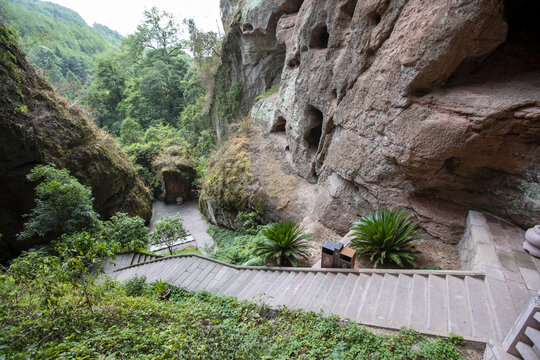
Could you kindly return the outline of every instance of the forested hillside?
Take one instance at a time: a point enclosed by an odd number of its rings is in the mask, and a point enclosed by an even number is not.
[[[43,70],[49,81],[65,96],[75,100],[80,94],[80,90],[91,82],[93,65],[96,56],[108,50],[114,50],[119,46],[122,35],[100,24],[94,24],[92,28],[74,11],[59,5],[48,2],[35,0],[0,0],[0,16],[7,25],[16,29],[20,37],[20,43],[32,65]]]

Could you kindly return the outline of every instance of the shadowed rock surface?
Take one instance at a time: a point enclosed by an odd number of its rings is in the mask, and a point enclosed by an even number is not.
[[[25,177],[30,170],[38,164],[54,164],[60,168],[66,168],[82,183],[92,188],[92,193],[95,198],[94,207],[102,218],[107,218],[119,211],[127,212],[131,215],[138,215],[149,222],[151,215],[151,206],[149,193],[140,180],[128,158],[108,135],[98,129],[74,107],[58,96],[47,82],[41,78],[27,62],[24,55],[18,47],[9,31],[0,22],[0,185],[2,192],[0,199],[0,232],[3,236],[0,241],[0,260],[7,260],[22,250],[34,245],[36,241],[18,242],[14,236],[22,230],[24,220],[22,215],[30,212],[33,207],[34,184],[28,182]]]
[[[245,102],[249,102],[277,82],[281,83],[278,94],[258,102],[255,113],[266,129],[285,137],[287,146],[283,148],[292,171],[312,183],[317,184],[316,199],[305,212],[322,224],[343,234],[353,221],[374,208],[400,206],[412,210],[428,233],[449,242],[456,242],[462,234],[467,208],[479,209],[508,219],[525,228],[540,221],[540,30],[535,24],[540,5],[534,1],[452,1],[426,2],[418,0],[374,1],[339,0],[273,1],[221,1],[225,20],[232,27],[224,46],[235,50],[222,53],[232,81],[242,83]]]

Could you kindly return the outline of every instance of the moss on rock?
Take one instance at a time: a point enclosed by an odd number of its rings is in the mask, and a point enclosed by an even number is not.
[[[66,168],[83,184],[92,188],[95,210],[105,219],[119,211],[139,216],[148,221],[151,215],[151,207],[149,193],[140,180],[127,156],[122,152],[113,139],[87,119],[77,108],[55,93],[51,86],[28,64],[23,53],[17,45],[15,35],[11,30],[0,23],[0,123],[0,185],[4,194],[0,199],[0,233],[5,235],[0,241],[0,252],[4,260],[15,255],[22,249],[32,246],[33,242],[22,243],[15,241],[15,234],[22,230],[23,220],[22,215],[28,213],[33,206],[33,185],[24,178],[30,169],[39,164],[52,163],[61,168]]]

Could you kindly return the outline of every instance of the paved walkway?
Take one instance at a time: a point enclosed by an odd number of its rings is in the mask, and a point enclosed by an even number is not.
[[[207,232],[208,224],[198,210],[198,204],[197,200],[192,200],[180,205],[174,204],[168,204],[158,201],[153,201],[153,209],[152,218],[150,224],[150,229],[155,229],[155,223],[164,215],[180,215],[184,220],[184,225],[193,237],[199,250],[206,255],[207,253],[204,249],[214,246],[214,242],[210,235]]]

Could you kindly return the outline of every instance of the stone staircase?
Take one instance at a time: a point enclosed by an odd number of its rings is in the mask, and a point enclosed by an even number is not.
[[[501,344],[491,341],[487,345],[484,355],[484,360],[514,360],[518,359],[533,360],[540,360],[540,293],[530,299]]]
[[[426,334],[437,335],[459,334],[467,339],[486,342],[490,339],[502,340],[501,334],[509,330],[495,321],[494,304],[497,300],[492,298],[487,288],[483,274],[467,271],[389,270],[359,270],[253,267],[236,266],[194,254],[181,255],[150,259],[138,253],[117,255],[116,267],[109,265],[105,271],[120,281],[125,281],[135,276],[146,276],[148,282],[161,280],[189,291],[206,291],[270,305],[317,312],[321,311],[326,315],[335,314],[344,319],[348,319],[367,325],[391,329],[410,328]]]

